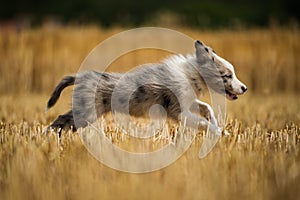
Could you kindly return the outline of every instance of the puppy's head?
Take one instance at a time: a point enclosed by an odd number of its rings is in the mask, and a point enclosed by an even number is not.
[[[198,63],[198,68],[202,77],[203,77],[207,85],[216,92],[224,95],[230,100],[234,100],[239,97],[236,95],[241,95],[247,91],[247,87],[236,77],[233,65],[228,62],[228,61],[217,55],[215,51],[211,48],[207,46],[202,42],[197,40],[195,43],[197,63]]]

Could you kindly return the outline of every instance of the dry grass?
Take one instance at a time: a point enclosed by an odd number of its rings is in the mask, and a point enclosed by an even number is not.
[[[0,75],[0,93],[33,92],[50,92],[61,77],[69,73],[76,73],[82,61],[97,44],[112,35],[125,30],[118,28],[104,30],[94,27],[56,27],[47,26],[33,30],[29,29],[18,33],[12,32],[0,32],[0,58],[1,62]],[[300,50],[300,43],[299,30],[274,28],[265,30],[217,31],[197,31],[184,28],[176,29],[196,39],[201,39],[214,48],[217,53],[232,62],[236,67],[241,79],[245,81],[252,91],[261,92],[268,94],[279,90],[293,92],[300,90],[299,67],[300,62],[298,58]],[[120,59],[112,68],[118,71],[130,68],[139,64],[147,62],[156,62],[165,57],[166,54],[159,52],[146,52],[142,53],[138,52],[126,56],[126,59]],[[112,47],[112,50],[117,47]]]
[[[137,175],[119,172],[102,165],[87,152],[76,133],[65,132],[59,140],[56,133],[44,134],[43,130],[57,115],[68,108],[70,89],[66,91],[56,107],[45,114],[44,109],[50,92],[63,75],[76,72],[81,61],[90,50],[100,41],[121,29],[102,30],[95,27],[69,27],[65,28],[45,27],[37,30],[27,30],[20,33],[0,33],[0,57],[1,61],[0,76],[0,90],[2,94],[0,98],[0,199],[243,199],[295,199],[300,196],[299,188],[300,178],[300,108],[299,99],[300,95],[299,64],[300,43],[298,30],[284,30],[280,29],[237,31],[204,32],[185,29],[180,30],[196,38],[200,38],[214,47],[217,52],[235,64],[241,79],[249,86],[249,91],[237,101],[228,103],[227,129],[232,135],[222,137],[211,153],[204,160],[199,160],[197,156],[203,138],[199,133],[190,149],[176,162],[167,168],[151,173]],[[116,66],[123,66],[128,69],[136,64],[160,59],[164,54],[149,51],[130,55],[119,60],[112,66],[112,70],[118,70]]]

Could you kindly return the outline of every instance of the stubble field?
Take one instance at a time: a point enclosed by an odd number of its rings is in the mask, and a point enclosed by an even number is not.
[[[300,43],[299,30],[295,28],[284,29],[275,27],[267,29],[205,31],[182,28],[178,30],[213,47],[217,53],[231,62],[235,67],[237,75],[248,87],[247,93],[234,102],[227,102],[227,111],[226,130],[231,134],[227,136],[223,135],[211,153],[202,160],[198,159],[198,153],[204,137],[199,133],[188,151],[175,163],[158,171],[142,174],[132,174],[116,171],[100,163],[90,155],[83,145],[78,134],[67,131],[59,138],[57,133],[53,132],[45,135],[44,130],[56,116],[66,111],[69,107],[72,89],[68,88],[54,108],[45,113],[46,103],[54,87],[64,75],[77,72],[81,62],[93,47],[110,36],[123,30],[119,28],[104,30],[94,26],[82,27],[57,27],[48,25],[40,28],[25,30],[17,33],[9,30],[0,32],[0,157],[0,199],[297,199],[300,195],[299,187],[300,181],[300,78]],[[169,53],[149,50],[130,53],[123,56],[111,65],[111,71],[126,71],[138,64],[149,62],[158,62]]]

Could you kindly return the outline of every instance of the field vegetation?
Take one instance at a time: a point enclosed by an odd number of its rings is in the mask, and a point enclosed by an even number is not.
[[[64,131],[59,139],[57,132],[44,133],[44,129],[58,116],[70,107],[72,88],[66,89],[57,105],[45,114],[46,103],[54,87],[64,75],[77,72],[81,63],[88,53],[100,42],[114,34],[124,30],[119,28],[102,29],[96,26],[73,26],[61,27],[46,25],[39,28],[23,30],[19,32],[9,31],[0,32],[0,186],[0,199],[297,199],[300,195],[299,187],[300,181],[300,78],[300,38],[298,29],[273,27],[266,29],[204,31],[178,27],[178,30],[213,47],[217,53],[231,62],[235,66],[238,76],[248,87],[248,92],[236,101],[227,103],[226,130],[231,134],[227,136],[223,135],[211,153],[202,160],[198,160],[198,152],[203,140],[203,135],[199,132],[189,150],[175,163],[156,172],[141,174],[132,174],[116,171],[102,164],[92,157],[85,148],[76,132]],[[119,58],[110,66],[109,71],[126,71],[139,64],[150,62],[158,62],[170,53],[153,50],[146,50],[132,52]],[[117,141],[119,135],[112,133]]]

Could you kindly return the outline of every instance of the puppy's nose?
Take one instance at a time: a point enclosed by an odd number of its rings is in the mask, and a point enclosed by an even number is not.
[[[243,92],[246,92],[247,91],[247,87],[243,86],[241,88]]]

